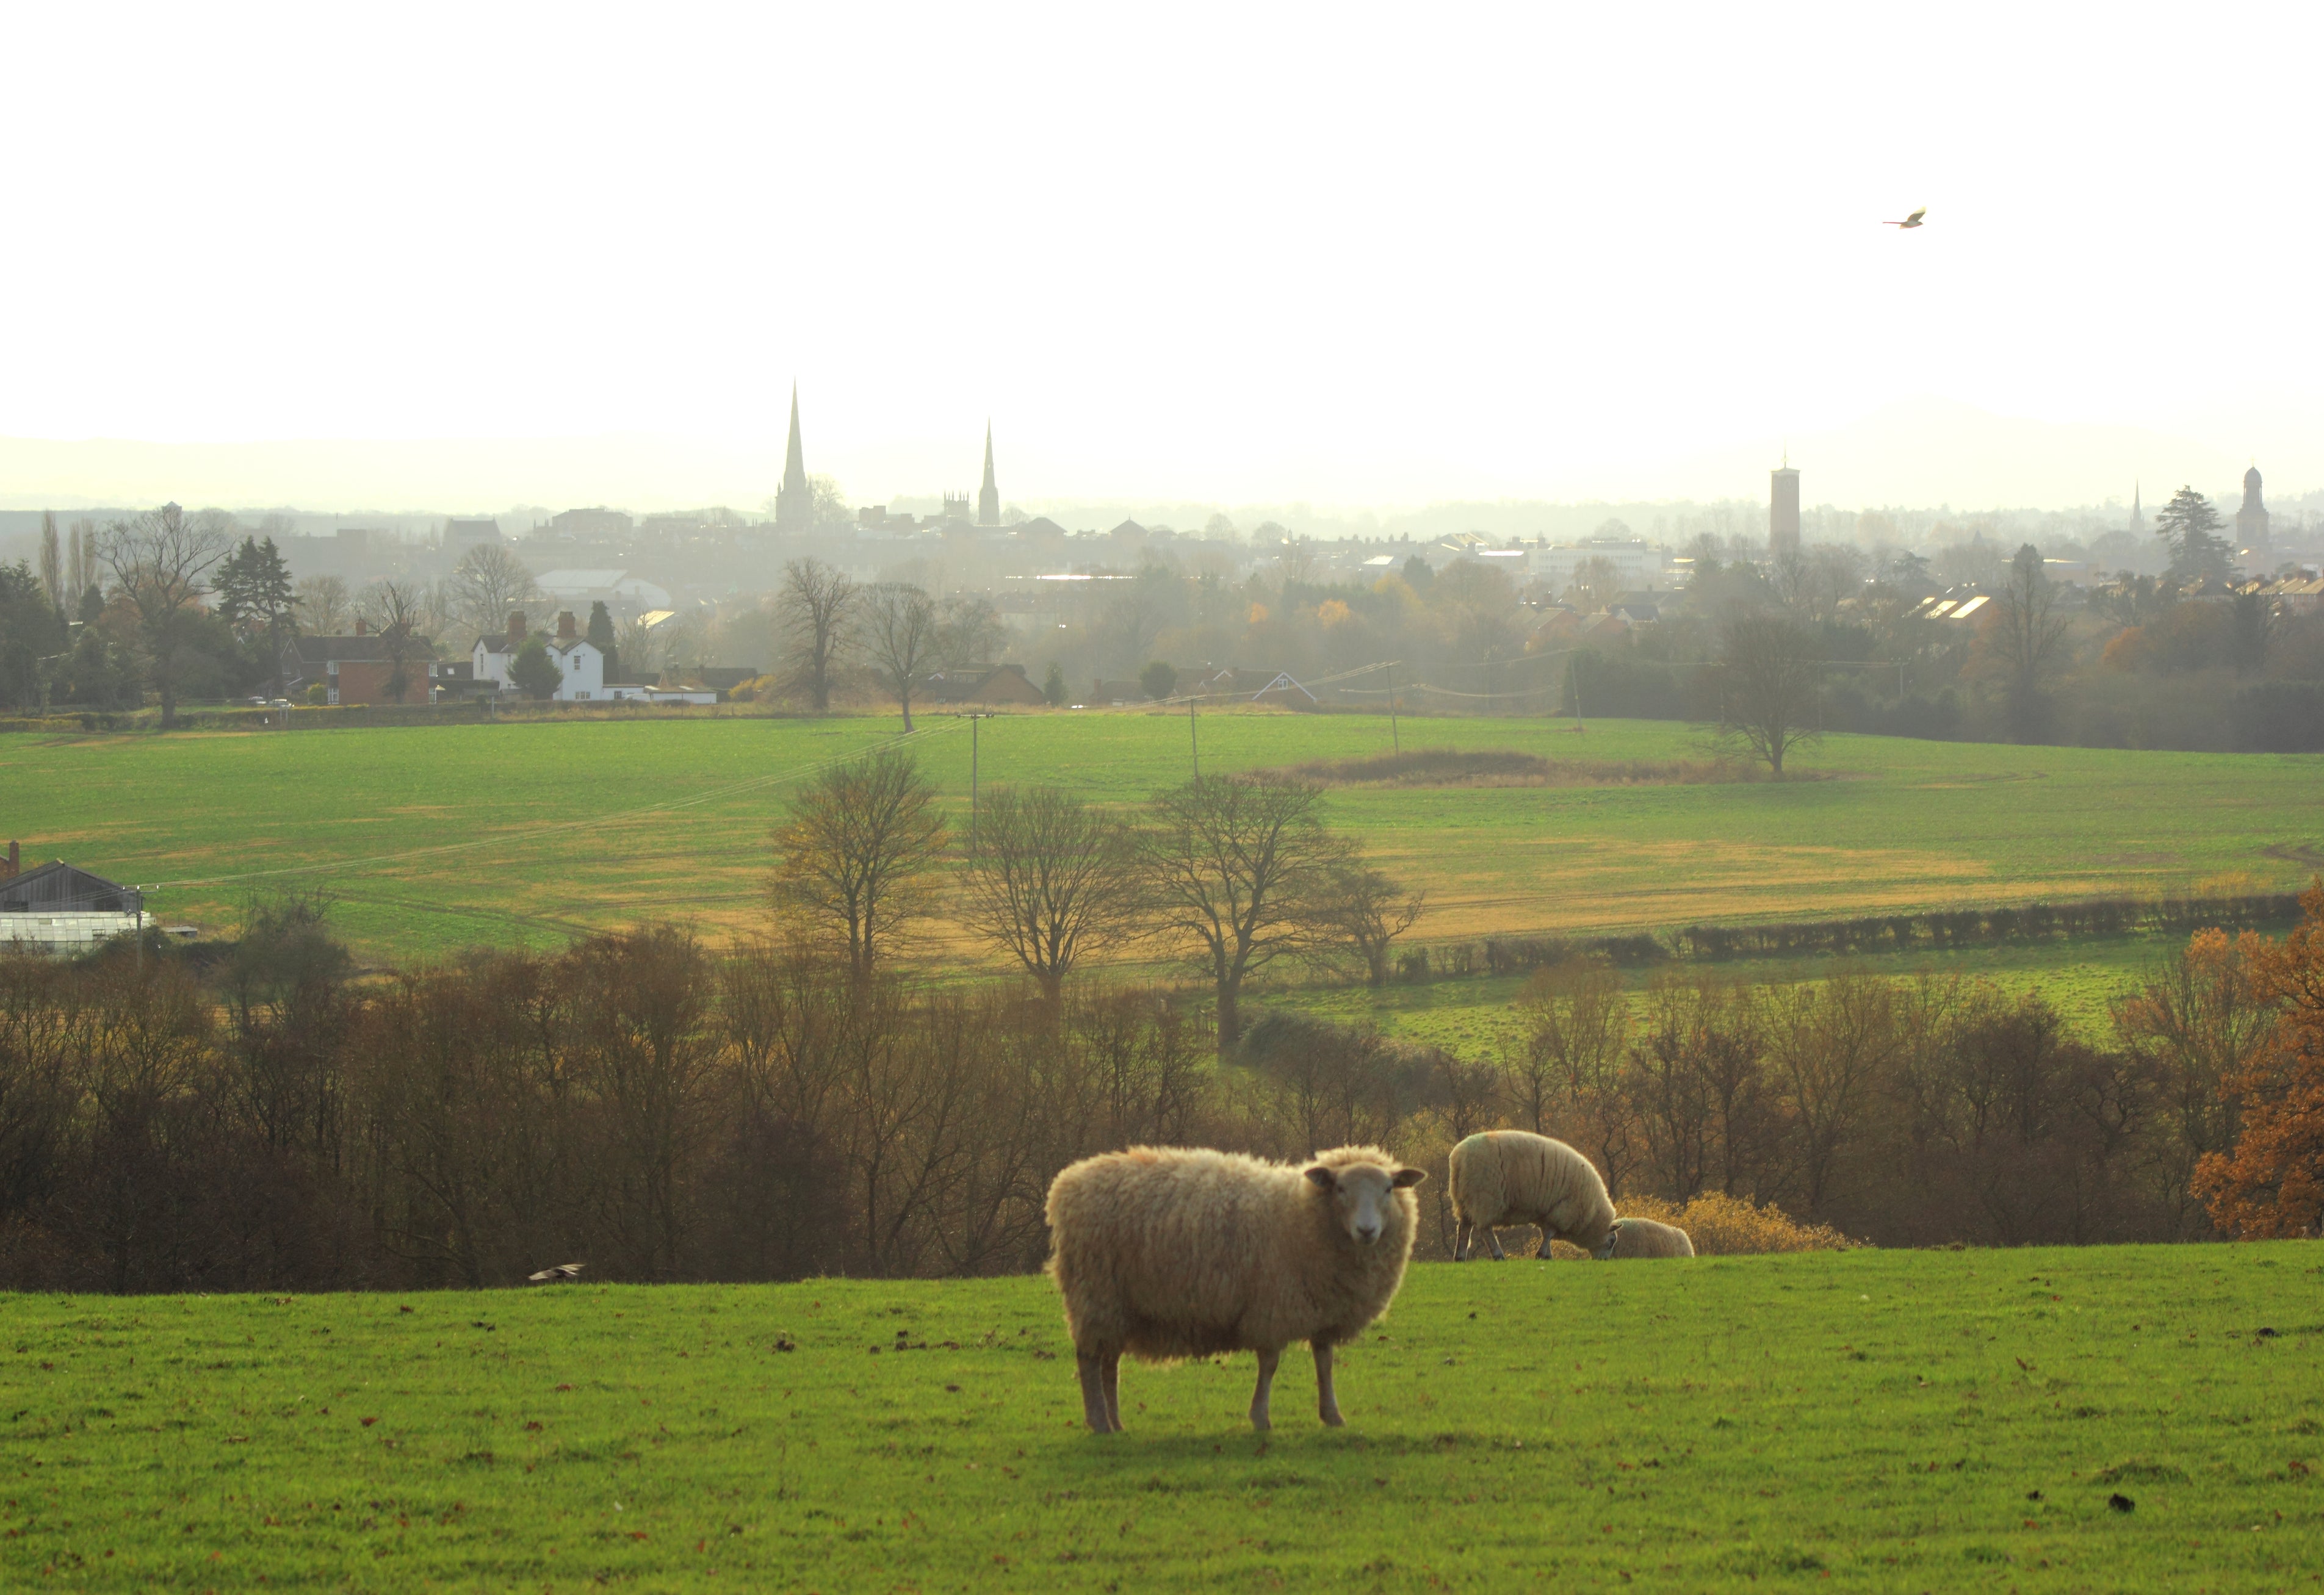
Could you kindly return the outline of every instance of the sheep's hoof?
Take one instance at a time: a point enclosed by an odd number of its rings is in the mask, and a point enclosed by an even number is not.
[[[1331,1411],[1321,1414],[1321,1421],[1325,1426],[1335,1427],[1344,1426],[1344,1420],[1337,1411]]]

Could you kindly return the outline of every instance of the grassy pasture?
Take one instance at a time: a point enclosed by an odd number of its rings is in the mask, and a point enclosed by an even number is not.
[[[2094,1040],[2111,1039],[2111,1004],[2135,987],[2153,962],[2184,945],[2181,938],[2142,935],[2117,938],[1948,949],[1926,949],[1856,958],[1848,966],[1886,976],[1954,973],[1989,981],[2007,992],[2038,992],[2082,1035]],[[1317,984],[1278,990],[1262,1006],[1294,1010],[1344,1024],[1370,1023],[1389,1036],[1476,1056],[1519,1040],[1522,1028],[1514,1006],[1529,977],[1515,974],[1453,979],[1373,990],[1360,986]],[[1828,958],[1751,958],[1713,964],[1692,963],[1666,966],[1683,974],[1714,973],[1753,983],[1776,984],[1824,979],[1837,964]],[[1651,971],[1625,971],[1633,991],[1646,986]]]
[[[820,1280],[780,1286],[557,1287],[523,1293],[272,1298],[0,1298],[0,1587],[128,1589],[698,1588],[807,1590],[1578,1587],[2089,1590],[2306,1588],[2324,1569],[2324,1325],[2314,1245],[1799,1255],[1674,1263],[1419,1266],[1390,1316],[1342,1357],[1343,1432],[1317,1426],[1305,1355],[1286,1358],[1270,1438],[1246,1427],[1250,1359],[1124,1372],[1126,1434],[1102,1441],[1081,1434],[1070,1351],[1047,1282],[1027,1277],[945,1284]]]
[[[39,858],[60,855],[125,881],[180,883],[153,899],[160,917],[230,930],[252,889],[304,882],[333,893],[340,929],[370,955],[403,960],[669,917],[723,937],[761,924],[767,836],[790,775],[893,736],[893,719],[549,722],[312,732],[0,738],[6,827]],[[2248,874],[2264,890],[2301,885],[2324,858],[2324,757],[2205,755],[1833,737],[1799,761],[1823,780],[1665,786],[1339,789],[1330,808],[1387,863],[1431,891],[1424,937],[1609,931],[1726,918],[1784,918],[2171,890],[2222,874]],[[1189,726],[1182,715],[1059,711],[986,721],[980,736],[983,781],[1061,781],[1103,801],[1131,802],[1188,771]],[[1499,749],[1597,762],[1700,758],[1695,733],[1667,722],[1594,722],[1579,736],[1562,720],[1405,720],[1403,744]],[[1390,742],[1384,717],[1207,713],[1198,725],[1204,769],[1217,772],[1373,754]],[[967,723],[931,718],[918,750],[964,814],[971,770]],[[930,956],[956,965],[969,950],[936,941]]]

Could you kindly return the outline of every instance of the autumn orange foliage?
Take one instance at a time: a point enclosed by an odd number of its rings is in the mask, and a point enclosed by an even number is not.
[[[2269,1044],[2255,1049],[2246,1065],[2225,1075],[2221,1091],[2240,1111],[2241,1130],[2231,1150],[2207,1155],[2196,1170],[2195,1185],[2221,1231],[2255,1239],[2314,1234],[2324,1213],[2324,878],[2319,878],[2301,899],[2305,918],[2282,942],[2260,947],[2254,961],[2255,994],[2263,1001],[2282,1005]]]

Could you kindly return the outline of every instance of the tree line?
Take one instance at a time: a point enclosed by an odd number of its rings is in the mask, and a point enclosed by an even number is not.
[[[1461,1136],[1503,1124],[1559,1136],[1586,1151],[1620,1199],[1680,1203],[1707,1194],[1777,1209],[1886,1246],[2157,1240],[2315,1232],[2324,1185],[2324,884],[2288,937],[2201,931],[2118,1000],[2105,1040],[2077,1035],[2043,1000],[1954,977],[1881,978],[1839,965],[1821,982],[1775,985],[1665,969],[1635,987],[1602,958],[1572,958],[1532,978],[1500,1045],[1448,1050],[1272,1012],[1222,1052],[1210,1004],[1164,988],[1106,984],[1065,964],[1056,980],[942,985],[899,973],[873,934],[851,953],[835,921],[784,921],[774,934],[716,952],[669,927],[585,939],[558,953],[478,952],[432,968],[360,973],[312,901],[255,908],[239,942],[219,949],[112,946],[78,961],[0,956],[0,1286],[114,1291],[485,1286],[576,1259],[602,1277],[649,1280],[983,1274],[1038,1267],[1047,1183],[1075,1157],[1135,1142],[1214,1144],[1281,1157],[1367,1140],[1435,1167]],[[1012,917],[1053,954],[1069,922]],[[1443,1255],[1450,1216],[1435,1210],[1422,1255]]]
[[[863,978],[941,913],[1010,961],[1053,1002],[1071,975],[1103,955],[1137,948],[1179,959],[1199,971],[1213,998],[1218,1048],[1231,1052],[1241,1037],[1240,999],[1248,984],[1280,959],[1352,964],[1374,986],[1388,980],[1393,942],[1418,918],[1423,899],[1366,861],[1358,844],[1324,824],[1323,788],[1302,779],[1246,775],[1199,777],[1155,796],[1135,817],[1115,815],[1058,788],[999,788],[983,796],[955,849],[938,792],[908,749],[890,748],[824,770],[803,784],[775,838],[774,905],[787,928]],[[948,875],[942,864],[956,850],[959,868]]]

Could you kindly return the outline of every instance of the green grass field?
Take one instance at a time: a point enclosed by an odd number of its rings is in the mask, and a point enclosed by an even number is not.
[[[1270,1438],[1246,1427],[1250,1359],[1124,1372],[1125,1435],[1083,1434],[1069,1349],[1048,1284],[1036,1277],[947,1284],[820,1281],[752,1287],[556,1287],[519,1294],[180,1298],[1,1297],[0,1587],[118,1589],[715,1588],[840,1590],[1607,1587],[2075,1590],[2307,1588],[2324,1573],[2324,1327],[2317,1247],[2288,1244],[1809,1255],[1671,1263],[1417,1266],[1392,1314],[1342,1357],[1343,1432],[1316,1425],[1305,1357],[1286,1357]]]
[[[602,720],[340,731],[0,737],[6,828],[38,859],[60,855],[116,880],[175,884],[153,899],[158,916],[231,934],[249,893],[303,883],[330,892],[340,928],[370,957],[408,959],[669,917],[722,937],[761,924],[768,833],[795,773],[891,737],[893,719],[730,719]],[[2296,887],[2324,862],[2324,757],[2163,753],[1835,737],[1801,757],[1800,768],[1838,779],[1748,784],[1334,792],[1331,811],[1387,864],[1430,890],[1431,909],[1416,934],[1435,941],[1508,933],[1611,931],[1722,918],[1786,918],[2011,900],[2177,890],[2218,875],[2248,875],[2260,889]],[[1127,712],[1020,715],[984,723],[980,738],[983,781],[1060,781],[1105,801],[1129,802],[1187,773],[1189,729],[1184,716]],[[1595,722],[1580,736],[1563,720],[1405,720],[1403,746],[1511,747],[1556,759],[1667,760],[1701,757],[1696,733],[1673,723]],[[1390,742],[1385,718],[1255,712],[1206,714],[1199,726],[1204,769],[1216,772],[1374,753]],[[971,769],[967,723],[931,719],[917,747],[964,812]],[[938,945],[936,954],[956,965],[969,949]]]
[[[2094,1041],[2110,1040],[2112,1004],[2137,984],[2156,961],[2184,945],[2179,938],[2143,934],[2126,937],[1922,951],[1854,958],[1847,966],[1882,975],[1956,974],[1987,980],[2007,992],[2037,992],[2079,1032]],[[1486,1056],[1520,1040],[1522,1025],[1514,1006],[1529,977],[1520,974],[1451,979],[1373,990],[1359,986],[1321,983],[1277,989],[1261,1006],[1287,1009],[1343,1024],[1368,1023],[1400,1040],[1444,1047],[1466,1056]],[[1823,980],[1836,963],[1829,959],[1756,958],[1664,966],[1683,975],[1715,973],[1756,984]],[[1653,971],[1625,971],[1633,991],[1646,987]]]

